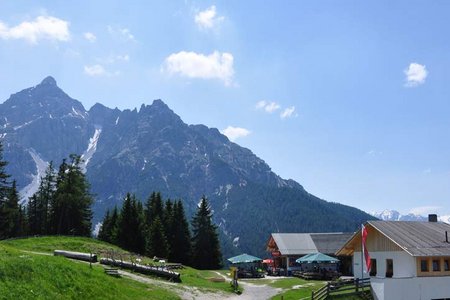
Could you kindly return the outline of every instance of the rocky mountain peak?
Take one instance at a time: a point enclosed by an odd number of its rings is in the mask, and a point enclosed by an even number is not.
[[[51,76],[46,76],[48,77],[44,78],[40,84],[40,85],[57,86],[56,80]]]

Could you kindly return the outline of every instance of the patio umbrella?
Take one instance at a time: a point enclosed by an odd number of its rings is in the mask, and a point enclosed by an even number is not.
[[[339,260],[333,257],[326,255],[322,253],[314,253],[303,256],[295,261],[298,263],[311,263],[315,262],[322,263],[328,262],[331,263],[335,263],[339,262]]]
[[[248,263],[253,262],[262,261],[262,259],[251,255],[246,254],[242,254],[228,259],[226,259],[230,262],[234,264],[244,263]]]

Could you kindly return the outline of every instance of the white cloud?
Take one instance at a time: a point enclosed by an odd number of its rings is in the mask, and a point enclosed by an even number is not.
[[[417,86],[424,83],[427,76],[428,76],[428,72],[426,69],[425,65],[423,65],[416,63],[410,63],[409,67],[405,70],[404,71],[404,72],[406,76],[406,84],[404,84],[408,87],[412,87]]]
[[[373,149],[369,150],[366,154],[366,155],[371,156],[375,156],[382,155],[383,153],[383,152]]]
[[[295,113],[295,108],[296,107],[292,106],[287,108],[282,112],[281,111],[280,117],[283,119],[288,118],[295,117],[299,116]]]
[[[209,8],[205,10],[198,12],[195,16],[195,23],[202,29],[210,29],[215,27],[219,24],[224,20],[224,16],[217,16],[217,13],[216,8],[214,5]]]
[[[90,32],[87,32],[83,34],[84,38],[90,42],[93,43],[95,42],[97,38],[96,38],[95,34],[94,34]]]
[[[425,216],[429,214],[437,213],[443,207],[437,206],[424,206],[420,207],[412,208],[409,212],[416,215],[420,215]]]
[[[267,102],[263,100],[261,101],[259,101],[256,105],[256,109],[262,109],[269,113],[273,113],[274,112],[280,108],[280,105],[275,102]]]
[[[182,51],[170,55],[165,60],[164,66],[162,70],[167,72],[170,74],[178,74],[190,78],[213,79],[218,79],[224,82],[225,85],[230,85],[234,74],[233,63],[234,59],[232,54],[226,52],[222,53],[215,51],[211,54],[207,55],[191,52]]]
[[[114,36],[126,41],[135,41],[135,38],[128,28],[127,28],[108,26],[107,28],[109,33],[113,36]]]
[[[45,39],[49,40],[66,42],[70,39],[69,26],[69,22],[52,16],[39,16],[33,21],[25,21],[16,26],[12,27],[0,22],[0,38],[5,39],[23,39],[33,44],[37,44],[39,40]]]
[[[111,72],[107,71],[103,66],[99,64],[95,64],[95,65],[88,66],[84,66],[84,72],[89,76],[95,77],[106,76],[108,77],[115,76],[119,75],[119,71]]]
[[[109,55],[108,57],[104,58],[98,58],[97,61],[104,64],[113,64],[117,62],[129,62],[130,58],[131,57],[127,54],[122,54],[124,55]]]
[[[238,127],[228,126],[227,128],[221,131],[221,133],[225,135],[232,141],[234,141],[239,138],[248,136],[248,135],[252,132],[247,129]]]

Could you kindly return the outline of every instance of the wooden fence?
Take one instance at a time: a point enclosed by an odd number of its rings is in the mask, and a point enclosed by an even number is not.
[[[325,300],[331,295],[357,294],[361,294],[365,291],[370,290],[370,278],[358,279],[357,277],[356,279],[346,280],[343,281],[329,282],[324,286],[317,291],[313,291],[311,296],[311,300]]]

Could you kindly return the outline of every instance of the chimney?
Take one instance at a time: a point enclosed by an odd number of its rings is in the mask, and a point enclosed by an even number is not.
[[[428,217],[428,222],[437,222],[437,214],[429,214]]]
[[[448,233],[446,230],[445,233],[446,242],[449,243],[448,237]]]

